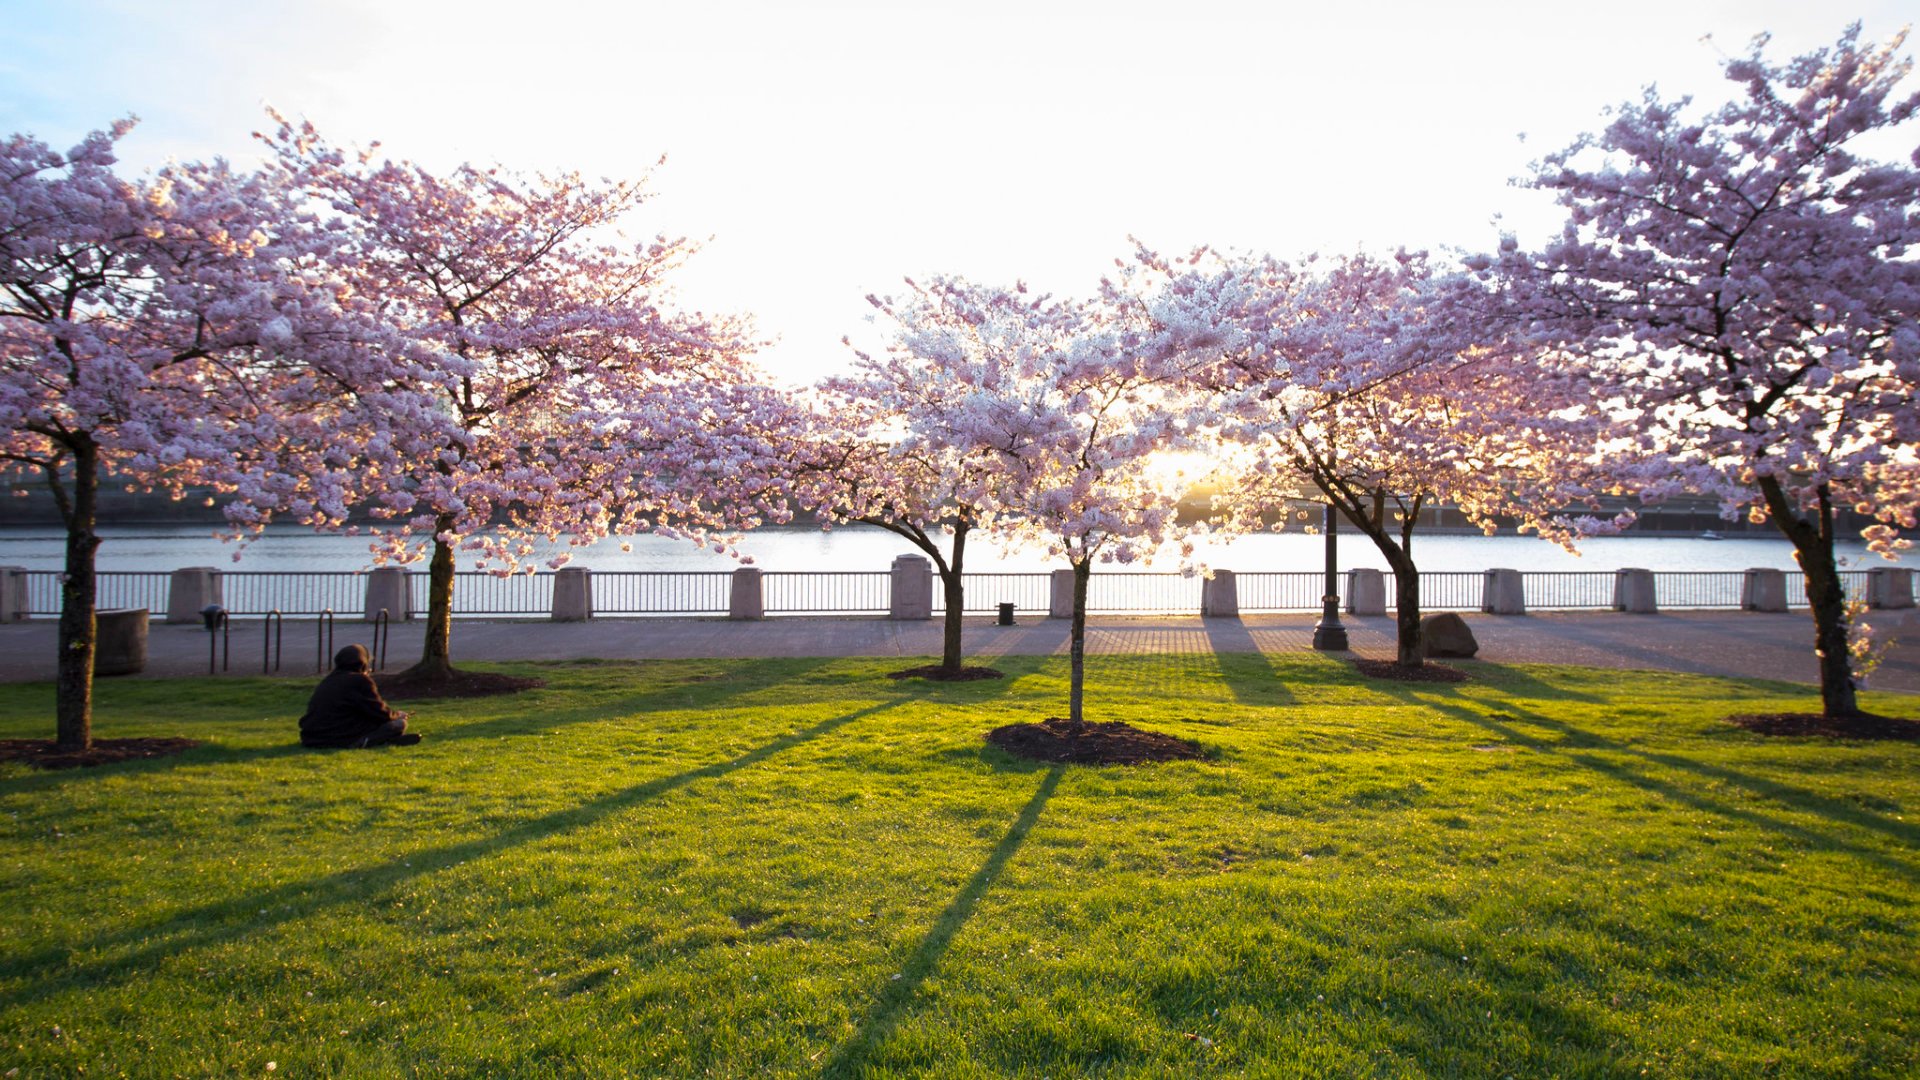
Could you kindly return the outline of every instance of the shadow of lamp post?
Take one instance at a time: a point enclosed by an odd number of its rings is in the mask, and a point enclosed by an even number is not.
[[[1349,648],[1347,632],[1340,619],[1337,573],[1337,508],[1329,501],[1324,514],[1325,552],[1325,578],[1321,617],[1314,629],[1312,648],[1324,651],[1345,651]]]

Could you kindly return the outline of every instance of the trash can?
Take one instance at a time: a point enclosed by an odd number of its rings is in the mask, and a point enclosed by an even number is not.
[[[998,626],[1014,626],[1014,618],[1015,604],[1010,602],[1003,602],[998,605]]]
[[[149,610],[143,608],[96,612],[96,627],[95,676],[105,676],[141,673],[147,660]]]

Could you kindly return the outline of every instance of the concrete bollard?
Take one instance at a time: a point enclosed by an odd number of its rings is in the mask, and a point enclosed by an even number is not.
[[[1073,613],[1074,571],[1070,569],[1057,569],[1052,572],[1050,583],[1049,618],[1060,619],[1070,619]]]
[[[173,570],[170,580],[168,605],[165,620],[166,624],[193,624],[202,622],[201,610],[210,605],[224,605],[220,571],[211,567],[190,567]]]
[[[1353,568],[1348,571],[1346,612],[1358,616],[1383,616],[1386,612],[1384,574],[1377,568]]]
[[[411,597],[408,571],[400,567],[379,567],[369,572],[366,591],[365,621],[374,622],[382,610],[387,611],[389,621],[400,621],[412,618]]]
[[[890,587],[889,618],[893,620],[925,620],[933,617],[933,570],[931,561],[923,556],[904,554],[894,559],[890,569]]]
[[[1785,572],[1778,569],[1756,567],[1746,570],[1743,577],[1740,606],[1742,610],[1760,612],[1784,612],[1788,610]]]
[[[1498,568],[1485,571],[1483,582],[1483,597],[1481,607],[1482,613],[1510,615],[1523,615],[1527,612],[1523,574],[1516,569]]]
[[[1214,570],[1212,578],[1203,579],[1201,613],[1203,617],[1237,618],[1239,614],[1237,591],[1237,578],[1232,570]]]
[[[95,616],[96,630],[95,675],[104,676],[139,673],[146,668],[149,612],[145,609],[98,611]]]
[[[1657,613],[1658,608],[1655,579],[1652,571],[1644,568],[1621,568],[1616,571],[1613,610],[1632,613]]]
[[[555,573],[552,601],[551,619],[558,622],[587,621],[593,617],[591,574],[589,568],[568,566],[560,569]]]
[[[26,569],[15,566],[0,567],[0,624],[11,623],[26,619],[29,608],[27,590]]]
[[[1869,570],[1868,598],[1870,607],[1878,609],[1907,609],[1915,607],[1912,569],[1903,567],[1882,567]]]
[[[733,572],[729,604],[729,620],[757,620],[765,617],[762,571],[755,567],[740,567]]]

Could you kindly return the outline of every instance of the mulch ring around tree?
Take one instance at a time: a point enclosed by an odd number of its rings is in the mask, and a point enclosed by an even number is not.
[[[42,769],[60,769],[95,766],[123,761],[171,756],[200,745],[198,740],[174,737],[95,739],[87,750],[63,749],[52,740],[0,739],[0,762],[23,762]]]
[[[1757,734],[1771,736],[1819,736],[1836,739],[1920,741],[1920,721],[1864,714],[1851,717],[1837,717],[1808,713],[1737,714],[1727,718],[1728,722]]]
[[[1000,670],[985,667],[965,666],[951,672],[938,665],[927,665],[888,673],[886,677],[896,680],[919,678],[931,681],[960,682],[1005,678]]]
[[[544,679],[485,672],[455,670],[449,676],[422,678],[406,672],[374,676],[383,699],[391,700],[434,698],[472,698],[511,694],[546,686]]]
[[[1427,661],[1418,667],[1407,667],[1391,661],[1355,657],[1351,661],[1360,673],[1370,678],[1410,682],[1457,683],[1468,681],[1471,677],[1467,672],[1448,666]]]
[[[998,727],[983,736],[987,742],[1018,757],[1039,761],[1090,764],[1133,764],[1208,757],[1207,752],[1196,743],[1132,727],[1124,722],[1075,722],[1062,718],[1051,718],[1039,723],[1021,723]]]

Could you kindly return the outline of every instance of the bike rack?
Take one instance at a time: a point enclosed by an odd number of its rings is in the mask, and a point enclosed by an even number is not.
[[[386,659],[387,643],[390,630],[390,618],[388,609],[382,607],[375,618],[373,631],[375,672],[384,671]]]
[[[215,674],[217,670],[230,670],[230,620],[227,612],[219,610],[206,618],[214,619],[221,633],[218,638],[209,633],[209,674]],[[220,655],[224,662],[216,670],[215,655]],[[215,627],[209,626],[210,631]]]
[[[330,608],[322,611],[316,619],[316,673],[323,673],[329,670],[329,661],[334,651],[334,611]]]
[[[263,623],[263,674],[280,671],[284,626],[284,614],[277,608],[266,613]]]

